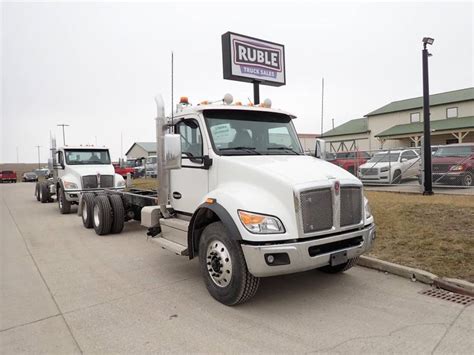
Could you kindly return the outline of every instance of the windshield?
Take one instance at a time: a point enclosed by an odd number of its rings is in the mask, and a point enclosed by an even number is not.
[[[378,153],[373,156],[368,162],[370,163],[385,162],[397,162],[399,157],[400,153],[391,153],[386,152],[382,153]]]
[[[157,157],[148,157],[146,161],[147,164],[153,164],[157,163]]]
[[[204,114],[209,131],[213,146],[217,154],[224,155],[295,155],[303,154],[303,152],[290,117],[284,114],[268,112],[229,110],[205,110]]]
[[[474,147],[468,146],[462,146],[452,147],[446,146],[448,147],[440,147],[437,151],[433,153],[433,156],[440,157],[466,157],[472,155],[474,152]]]
[[[67,165],[107,165],[111,164],[109,153],[107,149],[101,150],[96,149],[92,150],[84,149],[76,149],[72,150],[65,150],[65,156]]]

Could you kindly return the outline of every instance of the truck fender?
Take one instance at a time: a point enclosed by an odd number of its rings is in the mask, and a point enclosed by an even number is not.
[[[212,203],[212,204],[205,202],[198,207],[191,218],[189,225],[187,238],[188,240],[188,245],[189,259],[193,258],[198,250],[200,237],[205,227],[211,223],[220,220],[224,225],[230,238],[234,240],[242,240],[240,233],[233,219],[227,210],[221,205],[217,203]]]

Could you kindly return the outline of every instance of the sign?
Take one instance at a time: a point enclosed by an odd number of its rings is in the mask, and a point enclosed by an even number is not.
[[[224,79],[248,82],[257,82],[265,85],[276,86],[281,86],[286,84],[285,59],[284,46],[279,44],[229,32],[222,35],[223,71]]]

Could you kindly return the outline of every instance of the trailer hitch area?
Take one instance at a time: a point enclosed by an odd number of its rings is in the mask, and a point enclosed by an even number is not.
[[[154,237],[161,233],[161,227],[157,226],[159,227],[156,227],[148,228],[147,236],[152,237]]]

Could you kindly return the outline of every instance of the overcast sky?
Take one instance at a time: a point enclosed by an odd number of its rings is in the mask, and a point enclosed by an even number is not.
[[[337,125],[365,114],[392,101],[422,95],[421,74],[421,38],[428,35],[435,38],[430,61],[430,90],[434,93],[474,86],[473,53],[473,2],[376,3],[298,2],[293,0],[288,2],[180,3],[176,1],[161,3],[2,3],[2,109],[0,162],[16,162],[18,149],[20,162],[37,162],[36,145],[41,145],[42,162],[47,160],[50,130],[62,142],[62,135],[57,123],[67,123],[66,140],[68,144],[97,144],[109,146],[114,160],[120,156],[122,133],[124,153],[134,141],[153,141],[155,109],[153,98],[157,93],[162,93],[170,111],[170,51],[175,52],[175,100],[186,94],[192,103],[223,98],[224,93],[231,92],[235,99],[245,101],[252,96],[252,85],[222,79],[221,34],[230,31],[285,44],[287,85],[279,88],[261,86],[261,98],[271,97],[273,106],[297,114],[295,124],[299,133],[319,133],[321,112],[321,78],[325,77],[324,128],[330,130],[332,117]]]

